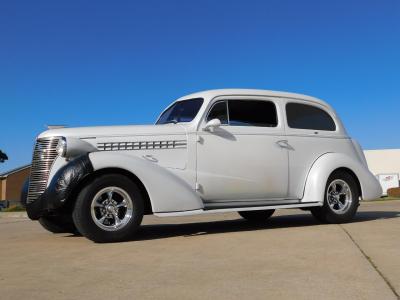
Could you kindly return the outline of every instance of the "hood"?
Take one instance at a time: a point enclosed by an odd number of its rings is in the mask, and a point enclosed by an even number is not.
[[[186,129],[185,125],[179,124],[163,124],[161,125],[140,125],[118,126],[107,126],[85,127],[67,128],[63,128],[53,129],[45,131],[38,136],[38,138],[46,138],[59,136],[68,137],[72,137],[81,139],[90,138],[112,137],[125,136],[132,136],[161,135],[168,135],[185,134],[187,130]]]

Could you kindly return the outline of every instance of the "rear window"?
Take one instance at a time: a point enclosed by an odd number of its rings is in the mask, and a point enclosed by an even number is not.
[[[287,121],[290,128],[305,129],[315,130],[334,131],[337,129],[335,123],[329,114],[323,110],[314,106],[304,104],[296,103],[288,103],[286,106]]]

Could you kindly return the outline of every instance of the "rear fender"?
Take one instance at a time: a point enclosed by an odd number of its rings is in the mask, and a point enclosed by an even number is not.
[[[326,184],[330,174],[337,169],[344,168],[351,170],[355,175],[360,183],[361,191],[361,198],[364,200],[370,200],[378,198],[382,195],[382,190],[379,183],[375,177],[359,159],[355,159],[343,153],[326,153],[318,158],[314,163],[308,175],[304,191],[302,202],[315,202],[317,201],[323,203]]]

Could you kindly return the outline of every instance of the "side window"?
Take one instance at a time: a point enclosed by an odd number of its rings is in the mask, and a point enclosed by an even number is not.
[[[323,110],[314,106],[304,104],[296,103],[288,103],[286,106],[287,121],[290,128],[305,129],[317,130],[334,131],[337,129],[335,123],[329,114]]]
[[[277,120],[277,113],[275,104],[269,101],[249,100],[228,100],[229,118],[229,125],[234,126],[248,126],[271,127],[276,127],[278,123]]]
[[[207,120],[208,121],[212,120],[213,119],[219,119],[221,122],[221,124],[228,124],[227,110],[227,106],[226,101],[222,101],[224,102],[219,102],[214,105],[208,115]]]

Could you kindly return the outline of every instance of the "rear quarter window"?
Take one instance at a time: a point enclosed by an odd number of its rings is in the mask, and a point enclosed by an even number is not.
[[[335,131],[336,127],[335,123],[331,116],[325,111],[315,106],[305,104],[297,103],[287,103],[286,107],[287,123],[290,128],[301,129],[319,130],[328,131]]]

